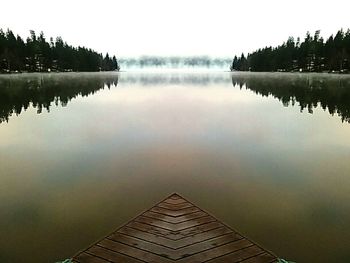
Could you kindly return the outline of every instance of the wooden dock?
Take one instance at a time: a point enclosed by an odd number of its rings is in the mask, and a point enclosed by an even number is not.
[[[136,263],[146,262],[159,263],[169,263],[173,262],[190,263],[208,262],[209,263],[239,262],[250,263],[264,263],[277,262],[278,260],[276,256],[240,234],[182,197],[177,194],[173,194],[154,206],[115,231],[73,257],[72,261],[82,263],[105,263],[109,262]]]

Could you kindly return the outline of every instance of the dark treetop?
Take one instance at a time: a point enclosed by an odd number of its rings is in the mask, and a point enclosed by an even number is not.
[[[106,71],[119,70],[119,66],[115,56],[111,57],[107,53],[105,57],[101,54],[91,49],[83,47],[74,47],[63,41],[61,37],[57,37],[54,41],[51,37],[48,43],[42,31],[38,37],[35,32],[31,30],[30,35],[25,42],[19,35],[15,36],[13,32],[8,29],[6,33],[0,28],[0,72],[6,73],[11,72],[36,72],[59,71]]]
[[[350,69],[350,29],[345,34],[343,30],[339,30],[335,36],[331,36],[325,41],[320,35],[320,31],[316,31],[313,38],[308,31],[304,40],[301,42],[300,37],[295,41],[293,37],[291,37],[284,43],[277,47],[267,47],[258,50],[245,57],[243,53],[240,57],[235,56],[231,65],[231,70],[246,71],[270,72],[271,71],[292,71],[315,72],[333,72],[348,73]]]

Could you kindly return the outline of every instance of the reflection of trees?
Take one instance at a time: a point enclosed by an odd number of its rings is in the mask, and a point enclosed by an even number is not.
[[[297,74],[299,75],[283,74],[232,74],[232,81],[233,85],[239,85],[241,88],[245,85],[247,89],[249,89],[262,96],[270,96],[270,95],[279,100],[286,106],[293,105],[298,102],[301,110],[308,109],[308,113],[313,113],[313,109],[319,106],[328,111],[333,116],[336,112],[342,119],[342,121],[350,122],[350,78],[345,76],[334,76],[315,74],[309,75]]]
[[[150,85],[154,86],[161,85],[185,85],[206,86],[216,84],[228,84],[230,81],[229,75],[215,72],[207,73],[203,72],[189,73],[180,73],[171,72],[167,73],[126,73],[122,75],[120,79],[120,83],[127,84],[135,84],[145,86]]]
[[[44,108],[49,112],[53,102],[56,105],[66,106],[70,100],[79,96],[88,96],[95,93],[97,91],[106,87],[110,88],[111,85],[117,85],[118,81],[118,75],[116,74],[101,73],[93,74],[77,74],[73,73],[71,74],[30,75],[26,76],[22,75],[20,76],[16,75],[4,76],[0,78],[0,123],[8,120],[10,116],[14,113],[18,116],[23,110],[27,110],[30,105],[36,108],[38,113],[41,113]]]
[[[40,113],[45,109],[49,112],[52,104],[66,106],[70,100],[79,96],[88,96],[103,88],[118,84],[118,74],[114,73],[69,73],[63,74],[4,75],[0,77],[0,123],[8,120],[12,113],[18,115],[32,106]],[[298,104],[302,112],[306,108],[311,114],[314,108],[319,106],[333,115],[338,114],[345,121],[350,123],[350,77],[345,76],[313,74],[284,74],[232,73],[232,84],[247,88],[262,96],[272,96],[282,102],[286,106]],[[186,84],[203,86],[208,85],[225,84],[228,80],[226,74],[193,74],[183,75],[179,74],[153,75],[127,75],[122,78],[124,84],[158,85],[171,84]]]

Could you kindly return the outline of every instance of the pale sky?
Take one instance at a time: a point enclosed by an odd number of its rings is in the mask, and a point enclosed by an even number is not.
[[[186,56],[193,55],[226,56],[231,57],[242,52],[250,52],[261,47],[280,44],[287,40],[288,36],[303,37],[308,30],[312,33],[319,28],[323,36],[329,36],[341,28],[347,29],[350,25],[350,0],[334,0],[330,1],[300,0],[289,1],[277,0],[217,0],[213,1],[175,0],[171,1],[163,0],[68,0],[53,1],[45,0],[0,0],[0,27],[4,29],[10,28],[25,39],[29,34],[29,30],[44,31],[46,38],[60,36],[71,45],[82,45],[94,49],[99,52],[114,54],[118,57],[125,57],[147,55],[169,56],[174,55]]]

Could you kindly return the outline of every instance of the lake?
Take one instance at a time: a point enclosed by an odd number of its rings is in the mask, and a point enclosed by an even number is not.
[[[53,262],[68,258],[173,192],[177,192],[213,214],[240,232],[283,258],[299,262],[348,262],[350,258],[350,76],[326,74],[195,72],[123,72],[119,73],[73,73],[2,75],[0,81],[0,262]]]

